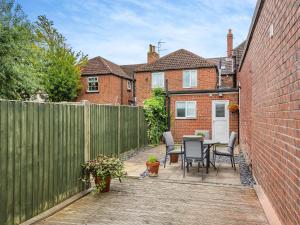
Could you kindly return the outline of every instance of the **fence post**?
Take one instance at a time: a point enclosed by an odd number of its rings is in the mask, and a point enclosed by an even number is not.
[[[90,123],[91,118],[90,113],[90,105],[89,101],[85,100],[83,100],[81,101],[84,107],[84,160],[85,162],[89,160],[90,160]]]
[[[119,104],[118,109],[118,156],[120,156],[121,148],[121,107]]]
[[[139,107],[137,107],[137,127],[138,131],[137,140],[137,148],[138,150],[140,146],[140,142],[139,144],[140,140],[140,114],[139,116],[140,112]]]

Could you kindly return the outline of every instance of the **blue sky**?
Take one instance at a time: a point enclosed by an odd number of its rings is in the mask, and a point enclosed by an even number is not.
[[[68,44],[78,51],[81,50],[91,58],[99,55],[119,64],[141,63],[145,62],[149,43],[156,44],[160,40],[165,42],[161,47],[166,50],[161,52],[162,56],[181,48],[189,50],[204,57],[226,56],[226,35],[229,28],[233,30],[235,47],[246,38],[255,6],[257,0],[134,0],[21,0],[17,0],[21,5],[31,21],[35,21],[38,15],[45,15],[54,22],[55,26],[67,39]]]

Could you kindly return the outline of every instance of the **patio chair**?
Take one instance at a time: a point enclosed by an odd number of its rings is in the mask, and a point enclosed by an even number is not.
[[[174,141],[172,134],[169,130],[168,132],[164,132],[163,135],[165,141],[166,147],[166,152],[164,162],[164,168],[165,168],[168,155],[173,154],[177,154],[181,156],[181,169],[183,166],[183,148],[181,144],[175,144]],[[171,163],[171,158],[170,160],[170,165]]]
[[[237,134],[236,132],[231,132],[229,140],[227,147],[227,151],[218,151],[217,148],[213,149],[213,160],[215,165],[216,156],[218,156],[216,155],[230,157],[232,167],[236,170],[235,164],[234,153],[234,148],[236,140]]]
[[[189,168],[193,161],[194,162],[198,162],[198,171],[199,173],[200,165],[201,163],[202,165],[202,178],[203,180],[204,165],[204,161],[207,157],[208,152],[208,148],[204,146],[203,142],[200,138],[190,137],[186,137],[183,139],[184,151],[183,173],[183,177],[185,177],[185,170],[186,168],[188,173],[189,172]]]

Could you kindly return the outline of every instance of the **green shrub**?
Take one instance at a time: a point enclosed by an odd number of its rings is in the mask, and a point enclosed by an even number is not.
[[[158,161],[156,156],[154,155],[149,155],[147,162],[152,163],[154,163]]]
[[[167,128],[167,114],[165,106],[165,94],[164,90],[160,88],[157,88],[153,90],[152,97],[146,100],[145,101],[144,103],[145,119],[148,126],[148,139],[150,143],[155,145],[159,144],[163,132],[165,132]]]

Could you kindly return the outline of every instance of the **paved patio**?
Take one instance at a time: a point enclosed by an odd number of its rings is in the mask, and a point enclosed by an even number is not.
[[[236,163],[236,172],[228,162],[217,160],[216,163],[217,171],[212,167],[210,167],[208,175],[204,170],[204,178],[202,181],[202,172],[200,167],[200,173],[199,173],[196,165],[191,168],[189,173],[186,173],[186,177],[183,179],[183,171],[181,169],[180,158],[178,163],[173,163],[170,165],[168,160],[165,169],[161,163],[159,170],[159,174],[158,179],[166,180],[187,181],[200,182],[221,184],[241,185],[239,167]],[[165,155],[165,145],[160,145],[160,146],[140,152],[136,155],[125,162],[126,171],[130,177],[139,177],[146,169],[145,163],[149,155],[157,155],[158,159],[163,160]],[[238,154],[238,148],[236,148],[234,153]],[[146,179],[152,179],[147,177]]]
[[[268,225],[267,220],[253,188],[240,186],[238,167],[235,172],[228,163],[221,162],[217,164],[218,170],[211,169],[202,182],[202,179],[195,166],[183,179],[179,163],[171,165],[167,164],[166,168],[160,167],[159,176],[155,178],[146,177],[140,179],[140,175],[145,169],[145,162],[149,154],[154,154],[162,159],[164,155],[164,146],[157,147],[140,152],[125,163],[129,178],[120,183],[116,180],[113,180],[111,186],[111,192],[99,195],[89,194],[50,217],[38,223],[51,225],[58,224],[100,224],[119,225],[150,224],[157,225],[164,224],[173,225],[181,224],[218,225]]]
[[[227,185],[220,185],[190,182],[164,181],[160,179],[153,178],[151,179],[127,179],[120,183],[115,180],[112,184],[112,192],[99,195],[89,195],[81,199],[38,224],[45,224],[49,225],[60,224],[84,224],[135,225],[149,224],[156,225],[164,224],[173,225],[193,224],[206,225],[267,225],[268,223],[255,192],[252,188]]]

